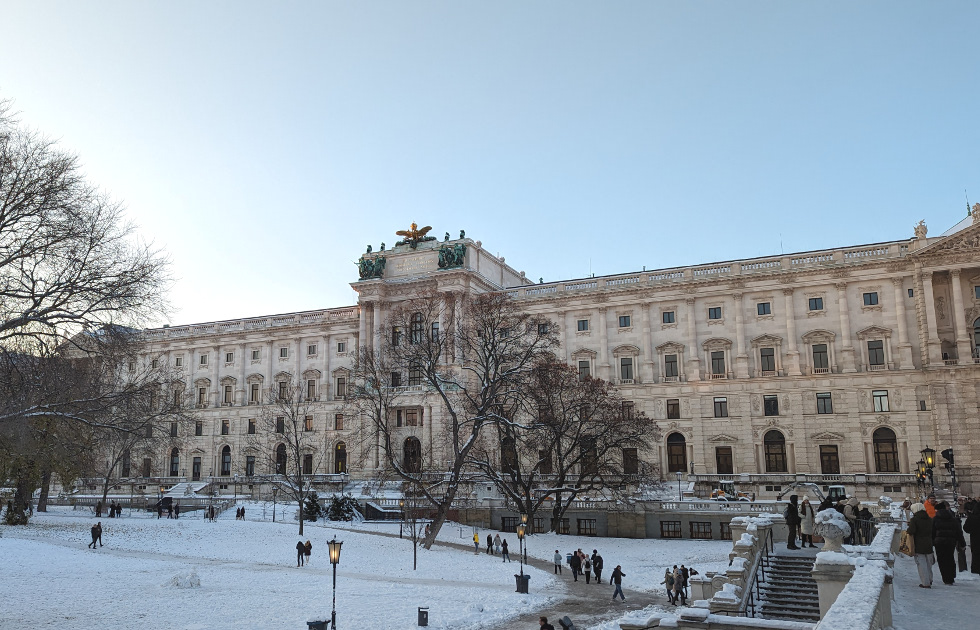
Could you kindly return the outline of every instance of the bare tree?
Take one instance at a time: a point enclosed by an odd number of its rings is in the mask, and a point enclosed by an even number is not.
[[[588,377],[581,378],[573,366],[551,359],[536,364],[527,381],[526,395],[510,412],[510,421],[495,423],[496,431],[485,434],[479,447],[473,450],[472,465],[530,518],[542,507],[551,504],[550,528],[554,531],[573,501],[584,494],[621,495],[656,477],[656,467],[639,459],[640,454],[647,451],[660,434],[656,424],[622,397],[605,381]]]
[[[430,548],[448,515],[461,486],[467,480],[469,456],[486,427],[509,421],[500,411],[515,404],[520,397],[522,382],[538,359],[558,342],[547,321],[524,312],[506,295],[493,293],[469,297],[459,296],[457,308],[450,309],[441,295],[431,294],[409,301],[390,313],[379,349],[360,351],[348,401],[367,422],[364,447],[377,449],[379,461],[412,488],[416,496],[434,510],[430,532],[423,545]],[[441,417],[438,441],[432,442],[429,454],[424,452],[418,439],[411,435],[412,420],[398,408],[433,403]]]
[[[10,109],[10,101],[0,101],[0,343],[7,347],[14,340],[31,339],[50,349],[63,344],[85,329],[94,330],[108,324],[140,325],[147,317],[165,312],[163,295],[168,283],[167,261],[152,245],[139,241],[133,224],[125,220],[121,204],[85,181],[78,158],[58,148],[55,142],[19,126]]]
[[[312,476],[322,462],[324,457],[322,441],[313,426],[316,396],[308,396],[295,375],[280,375],[267,394],[267,404],[263,406],[255,433],[248,435],[248,448],[261,454],[273,473],[271,481],[297,505],[299,517],[299,536],[304,534],[304,504],[311,491]]]

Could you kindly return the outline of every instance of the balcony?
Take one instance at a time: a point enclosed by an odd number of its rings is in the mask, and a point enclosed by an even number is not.
[[[665,377],[661,377],[661,382],[664,383],[678,383],[679,381],[679,376],[663,376]]]
[[[813,374],[829,374],[830,372],[830,368],[828,367],[815,367],[811,370]]]
[[[620,384],[618,385],[634,385],[634,379],[619,379],[618,383]]]
[[[774,370],[762,370],[761,374],[763,378],[764,377],[773,377],[778,376],[778,372]]]
[[[726,380],[728,377],[727,373],[723,373],[717,374],[713,373],[709,375],[711,380],[720,379]]]
[[[875,371],[883,371],[887,370],[887,364],[870,364],[866,366],[866,371],[872,372]]]

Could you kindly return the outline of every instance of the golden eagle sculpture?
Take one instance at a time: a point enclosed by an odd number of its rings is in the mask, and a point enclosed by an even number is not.
[[[407,244],[413,249],[417,248],[418,243],[436,239],[433,237],[427,237],[426,235],[432,228],[430,225],[419,229],[417,224],[413,222],[408,230],[402,230],[396,231],[396,235],[404,237],[404,240],[396,243],[396,246]]]

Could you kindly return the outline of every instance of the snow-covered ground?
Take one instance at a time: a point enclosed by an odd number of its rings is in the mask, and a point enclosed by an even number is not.
[[[954,584],[950,586],[943,584],[938,567],[933,567],[933,585],[931,589],[918,588],[919,580],[914,560],[906,556],[898,555],[894,567],[894,598],[892,605],[894,630],[920,630],[937,627],[956,629],[976,628],[980,614],[980,574],[968,572],[957,572]],[[967,557],[970,558],[971,549],[967,548]]]

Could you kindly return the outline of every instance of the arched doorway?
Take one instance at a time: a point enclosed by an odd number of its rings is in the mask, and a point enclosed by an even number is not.
[[[900,473],[898,458],[897,439],[894,431],[886,427],[882,427],[874,431],[873,436],[873,449],[876,473]]]
[[[667,448],[667,456],[668,472],[686,472],[687,468],[687,460],[686,441],[684,436],[677,432],[669,434],[666,440]]]
[[[406,471],[410,473],[417,473],[421,472],[422,462],[421,443],[416,437],[410,437],[405,440],[403,450],[403,465]]]
[[[178,448],[173,448],[171,452],[170,459],[170,476],[175,477],[179,476],[179,452]]]
[[[230,446],[225,445],[221,452],[221,470],[220,474],[223,476],[231,476],[231,451]]]
[[[781,432],[777,430],[769,430],[764,437],[764,447],[766,472],[773,473],[784,473],[788,472],[785,438]]]
[[[334,469],[336,474],[347,473],[347,451],[345,442],[339,442],[335,448]]]
[[[283,444],[279,444],[276,449],[276,474],[282,475],[286,474],[287,457],[286,452],[286,446]]]

